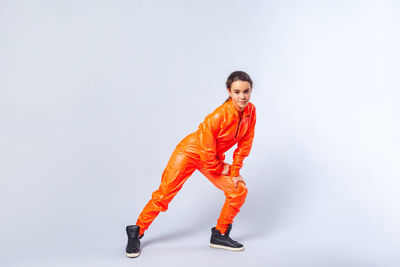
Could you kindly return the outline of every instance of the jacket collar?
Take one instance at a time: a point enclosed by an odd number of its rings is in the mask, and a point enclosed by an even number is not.
[[[229,102],[228,100],[227,105],[231,112],[234,112],[232,113],[236,115],[234,116],[240,117],[240,112],[237,110],[232,101],[232,99],[229,99]],[[242,113],[242,117],[245,117],[250,115],[251,112],[250,101],[244,109],[243,109]]]

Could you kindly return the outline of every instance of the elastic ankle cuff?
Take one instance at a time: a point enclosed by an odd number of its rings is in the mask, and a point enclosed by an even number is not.
[[[222,227],[219,225],[218,225],[214,228],[217,230],[222,234],[225,234],[228,227]]]
[[[140,224],[138,223],[140,222],[136,222],[136,225],[139,226],[139,236],[142,236],[144,233],[146,229]]]
[[[144,234],[145,230],[144,229],[140,227],[139,236],[142,236]]]

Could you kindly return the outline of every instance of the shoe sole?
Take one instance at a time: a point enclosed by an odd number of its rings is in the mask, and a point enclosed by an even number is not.
[[[140,252],[136,253],[126,253],[126,256],[130,258],[134,258],[139,256],[140,254]]]
[[[226,246],[215,244],[210,243],[210,247],[213,248],[217,248],[224,249],[232,251],[240,251],[244,250],[244,247],[234,248]]]

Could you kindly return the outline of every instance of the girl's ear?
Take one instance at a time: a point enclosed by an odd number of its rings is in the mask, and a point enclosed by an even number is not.
[[[227,88],[228,93],[230,97],[232,97],[231,92],[229,88]]]

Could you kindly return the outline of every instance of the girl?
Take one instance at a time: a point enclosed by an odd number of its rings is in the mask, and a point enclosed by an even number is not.
[[[135,225],[130,225],[125,228],[129,239],[126,248],[126,256],[131,257],[138,257],[140,253],[140,239],[158,214],[162,211],[166,211],[169,203],[182,187],[184,183],[196,169],[209,179],[213,184],[224,192],[226,199],[216,226],[211,229],[210,247],[239,251],[244,249],[243,245],[233,240],[229,236],[233,220],[244,202],[247,194],[245,183],[239,172],[242,166],[244,158],[248,156],[251,149],[254,135],[256,119],[255,106],[249,102],[253,84],[248,74],[242,71],[236,71],[231,73],[226,82],[229,98],[204,119],[197,131],[188,135],[176,146],[162,175],[161,183],[158,189],[152,193],[152,197],[139,216]],[[231,165],[224,162],[225,157],[224,153],[237,143],[238,145],[233,155],[233,161]]]

